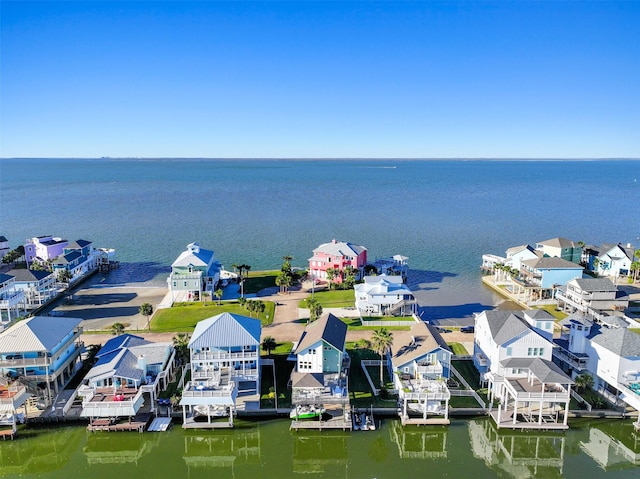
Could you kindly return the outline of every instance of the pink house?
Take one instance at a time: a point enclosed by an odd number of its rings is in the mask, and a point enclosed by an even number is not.
[[[52,260],[63,254],[64,248],[68,246],[69,242],[65,239],[49,236],[40,236],[27,239],[24,246],[27,265],[30,266],[34,259],[44,262],[48,260]]]
[[[327,279],[326,269],[332,268],[341,273],[334,278],[334,282],[340,283],[344,280],[342,274],[347,266],[351,266],[359,271],[359,275],[362,276],[364,267],[367,262],[367,249],[362,246],[356,245],[346,242],[339,242],[334,239],[329,243],[322,244],[313,250],[313,256],[309,260],[309,270],[312,277],[320,279]]]

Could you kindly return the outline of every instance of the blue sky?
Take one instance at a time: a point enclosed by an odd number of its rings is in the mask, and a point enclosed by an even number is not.
[[[640,157],[640,2],[88,2],[17,2],[1,1],[0,157],[133,157],[298,158],[365,157],[440,158],[501,157],[569,158]]]

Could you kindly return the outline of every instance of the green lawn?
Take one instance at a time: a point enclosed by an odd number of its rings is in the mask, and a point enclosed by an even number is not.
[[[314,297],[322,306],[324,308],[354,307],[355,303],[355,298],[354,289],[349,290],[323,290],[314,292]],[[302,300],[298,303],[300,308],[306,308],[307,306],[306,300]]]
[[[556,305],[545,305],[543,306],[539,306],[535,307],[538,309],[542,309],[546,311],[556,318],[556,320],[561,320],[567,317],[568,315],[569,314],[563,312],[556,309]]]
[[[244,283],[244,294],[255,294],[263,289],[276,286],[275,281],[279,271],[275,270],[273,271],[260,271],[250,272]]]
[[[295,363],[287,360],[288,353],[284,354],[273,354],[270,356],[274,361],[275,365],[276,385],[275,392],[278,396],[277,405],[280,408],[291,407],[291,389],[287,386]],[[275,407],[275,394],[270,394],[273,383],[273,371],[270,365],[262,368],[263,375],[261,382],[261,398],[260,400],[261,408],[271,408]]]
[[[480,387],[480,377],[478,372],[471,360],[453,360],[451,363],[455,368],[464,378],[471,387],[476,389]]]
[[[468,355],[469,353],[464,346],[460,343],[450,343],[448,345],[452,351],[454,355]]]
[[[477,408],[482,407],[475,398],[471,396],[451,396],[449,404],[451,408]]]
[[[250,317],[250,313],[247,309],[242,307],[235,301],[223,302],[219,307],[215,301],[210,301],[205,305],[198,303],[182,303],[171,308],[161,309],[157,311],[151,322],[150,326],[152,332],[192,332],[198,321],[226,312]],[[264,326],[271,324],[274,316],[275,306],[274,302],[265,302],[266,311],[258,316]]]
[[[380,359],[379,355],[369,349],[352,349],[355,343],[348,343],[347,350],[351,358],[351,366],[349,374],[349,388],[351,404],[356,407],[368,407],[372,405],[375,407],[389,407],[394,408],[397,404],[397,398],[382,399],[380,396],[374,396],[370,386],[362,369],[360,363],[361,359]],[[377,374],[379,380],[379,368],[373,368]],[[387,373],[387,381],[388,383],[389,378]],[[375,381],[375,377],[371,378]]]

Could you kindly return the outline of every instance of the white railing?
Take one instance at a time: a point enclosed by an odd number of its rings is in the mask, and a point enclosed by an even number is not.
[[[196,389],[199,387],[194,383],[190,381],[183,390],[182,395],[184,397],[196,397],[200,398],[211,397],[226,397],[231,396],[234,388],[234,384],[232,382],[222,387],[211,387],[200,389]]]
[[[89,396],[87,396],[83,402],[83,409],[88,410],[99,409],[107,407],[107,408],[128,407],[134,407],[137,402],[141,399],[142,395],[142,391],[140,389],[133,398],[125,400],[115,401],[92,401],[88,400]],[[93,394],[91,397],[93,398]]]
[[[193,353],[191,358],[192,362],[199,361],[226,360],[254,360],[258,359],[259,355],[258,351],[247,351],[245,352],[230,353],[220,352],[209,352]]]

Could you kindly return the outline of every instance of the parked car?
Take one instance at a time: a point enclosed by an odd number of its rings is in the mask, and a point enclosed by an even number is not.
[[[474,327],[473,325],[469,325],[471,326],[467,326],[461,327],[460,331],[464,333],[473,333],[475,328]]]

